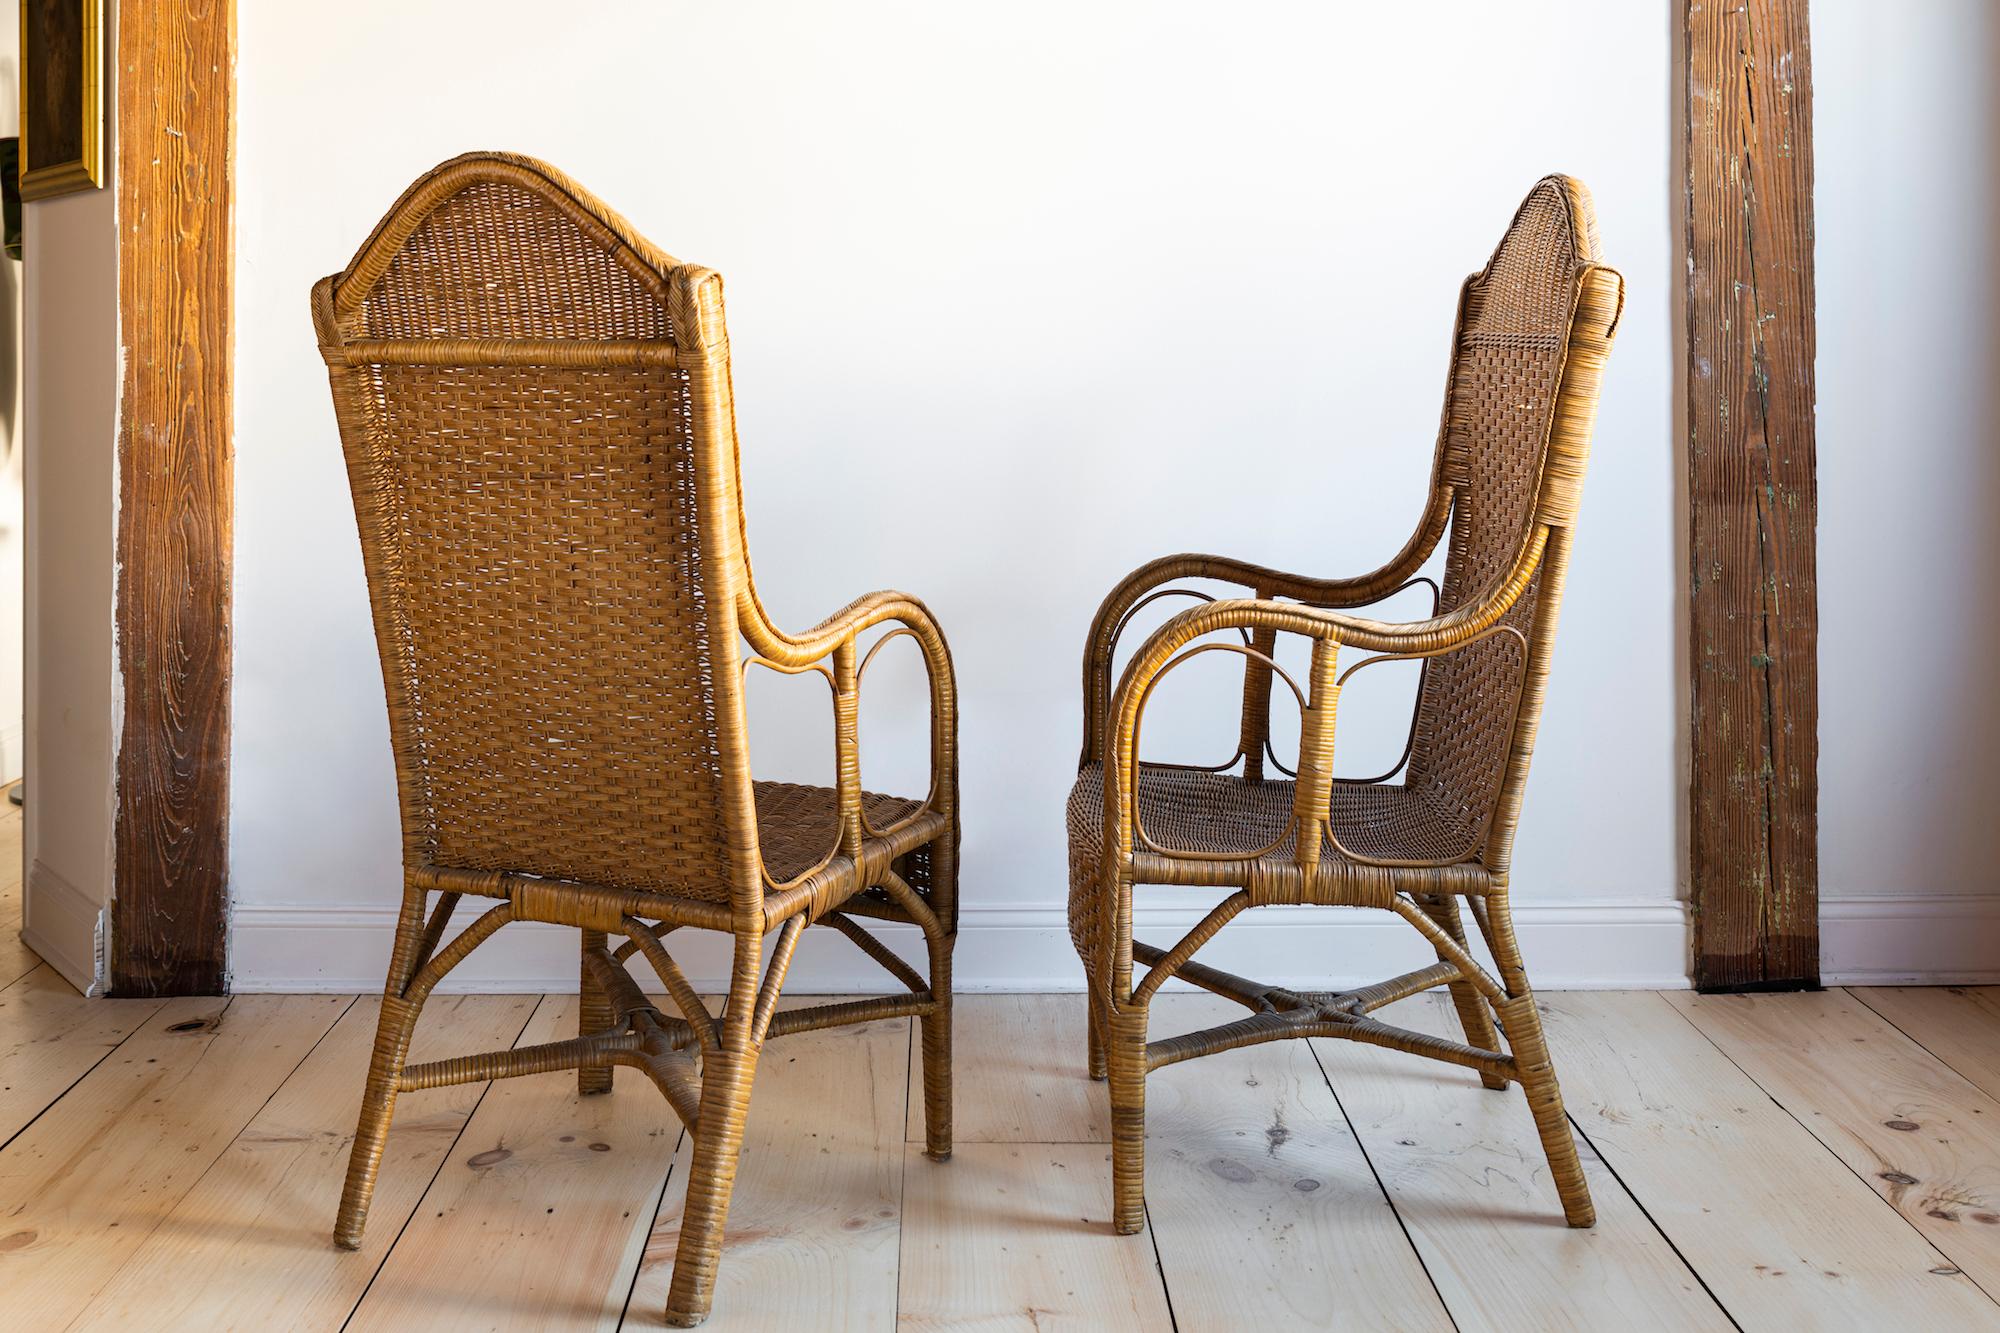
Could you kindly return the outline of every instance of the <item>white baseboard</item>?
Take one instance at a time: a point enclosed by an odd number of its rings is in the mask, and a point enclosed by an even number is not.
[[[101,994],[104,912],[99,904],[39,860],[28,868],[21,939],[36,953],[86,996]]]
[[[1676,901],[1516,904],[1515,919],[1532,978],[1539,989],[1669,989],[1686,987],[1689,929],[1685,905]],[[1322,988],[1363,984],[1432,962],[1435,956],[1415,932],[1388,912],[1283,906],[1250,911],[1233,922],[1200,955],[1205,963],[1274,983]],[[371,992],[381,988],[394,932],[395,906],[247,905],[235,908],[231,938],[233,987],[242,992]],[[1082,990],[1083,979],[1060,904],[963,908],[953,964],[958,991],[1053,992]],[[566,928],[528,923],[507,927],[481,946],[440,988],[464,992],[517,993],[574,991],[577,983],[576,934]],[[793,994],[881,991],[887,978],[875,964],[833,931],[812,931],[802,940],[787,983]],[[698,989],[721,990],[729,973],[726,937],[689,930],[673,937],[674,954]],[[1139,938],[1168,947],[1201,918],[1199,907],[1141,907],[1137,913]],[[899,954],[922,970],[922,941],[914,928],[883,927],[881,934]]]
[[[1918,894],[1822,898],[1821,905],[1822,981],[1828,985],[1973,984],[2000,982],[2000,895]]]

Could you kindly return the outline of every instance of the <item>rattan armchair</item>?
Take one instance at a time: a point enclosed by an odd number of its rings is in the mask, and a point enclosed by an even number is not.
[[[566,177],[525,157],[474,153],[439,166],[404,193],[342,273],[318,282],[311,299],[349,471],[387,696],[402,818],[405,885],[378,1033],[334,1237],[358,1245],[398,1093],[448,1084],[575,1069],[580,1093],[608,1093],[618,1065],[645,1073],[693,1135],[694,1151],[666,1318],[687,1327],[707,1315],[755,1066],[767,1037],[898,1015],[920,1018],[928,1152],[942,1161],[951,1151],[951,985],[957,846],[956,703],[946,642],[921,602],[894,591],[863,597],[801,635],[778,630],[761,605],[748,569],[720,275],[664,255]],[[581,930],[582,1031],[573,1041],[407,1064],[412,1029],[432,988],[499,928],[515,921],[552,922]],[[931,779],[922,799],[861,790],[857,694],[872,651],[895,637],[913,638],[929,673]],[[748,664],[823,675],[832,688],[835,788],[752,781],[741,682]],[[836,929],[889,971],[907,994],[778,1011],[779,994],[804,928]],[[666,946],[670,931],[726,931],[735,941],[727,998],[712,1016]],[[927,979],[858,924],[864,918],[916,925],[928,943]],[[651,965],[672,1004],[657,1008],[625,970],[634,953]],[[443,934],[463,898],[498,901],[446,944]]]
[[[1444,414],[1427,504],[1416,533],[1389,564],[1357,579],[1309,579],[1218,557],[1182,555],[1151,563],[1127,578],[1100,607],[1084,653],[1084,753],[1068,806],[1072,934],[1088,974],[1090,1072],[1110,1079],[1116,1229],[1129,1234],[1142,1228],[1145,1078],[1152,1069],[1259,1041],[1311,1036],[1348,1038],[1470,1067],[1490,1089],[1518,1081],[1526,1092],[1568,1223],[1583,1228],[1594,1216],[1509,913],[1509,859],[1541,706],[1599,385],[1623,301],[1623,278],[1600,263],[1590,200],[1578,182],[1550,176],[1529,193],[1490,261],[1462,287]],[[1356,991],[1299,991],[1260,984],[1198,963],[1193,956],[1241,911],[1280,903],[1361,906],[1395,912],[1426,939],[1438,962]],[[1142,714],[1159,679],[1194,655],[1221,649],[1246,660],[1238,754],[1211,770],[1138,760]],[[1336,703],[1342,684],[1362,666],[1396,660],[1424,663],[1412,729],[1403,760],[1381,780],[1351,781],[1333,776]],[[1133,939],[1134,898],[1145,884],[1213,888],[1220,901],[1182,940],[1164,950]],[[1148,1042],[1148,1006],[1165,981],[1177,977],[1243,1005],[1250,1015],[1217,1028]],[[1465,1042],[1404,1030],[1370,1016],[1385,1004],[1438,986],[1449,986]],[[1177,592],[1197,599],[1138,645],[1113,688],[1113,653],[1135,610]],[[1284,768],[1269,739],[1274,679],[1284,679],[1302,711],[1296,771]],[[1426,582],[1437,599],[1430,618],[1399,624],[1349,613]],[[1300,685],[1273,660],[1280,633],[1310,641],[1309,678]],[[1498,968],[1491,974],[1468,950],[1459,902],[1465,900]],[[1250,596],[1224,601],[1174,583],[1192,578],[1237,586]],[[1441,581],[1419,575],[1449,529]],[[1342,668],[1342,647],[1369,654]]]

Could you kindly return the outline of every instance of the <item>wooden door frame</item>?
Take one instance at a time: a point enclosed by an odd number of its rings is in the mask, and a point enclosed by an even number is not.
[[[1691,758],[1689,859],[1694,983],[1702,990],[1796,989],[1818,986],[1816,533],[1812,116],[1807,0],[1686,1],[1684,13],[1687,302],[1687,420]]]
[[[116,26],[116,156],[120,333],[124,364],[119,417],[116,630],[125,705],[118,753],[107,981],[113,995],[213,994],[226,987],[233,489],[233,232],[235,61],[235,0],[149,0],[120,6]]]

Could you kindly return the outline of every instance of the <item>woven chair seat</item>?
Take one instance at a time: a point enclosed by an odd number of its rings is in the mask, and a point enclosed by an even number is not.
[[[1236,775],[1142,763],[1135,785],[1140,826],[1160,847],[1204,856],[1254,858],[1260,853],[1285,864],[1294,861],[1293,781],[1272,779],[1252,782]],[[1424,789],[1399,785],[1335,783],[1330,804],[1331,829],[1341,846],[1360,856],[1383,860],[1452,863],[1472,858],[1479,838]],[[1084,765],[1068,798],[1067,821],[1071,876],[1070,912],[1073,938],[1089,955],[1099,946],[1104,914],[1096,879],[1103,843],[1102,765]],[[1363,868],[1329,845],[1322,848],[1320,863],[1329,873]],[[1239,883],[1251,862],[1217,863],[1214,879],[1219,883]],[[1487,880],[1484,868],[1466,866],[1468,884]],[[1143,848],[1135,856],[1143,864],[1153,859]]]
[[[761,781],[754,784],[760,846],[769,876],[780,884],[802,875],[824,860],[839,838],[838,792],[834,788]],[[864,843],[879,843],[893,856],[928,842],[944,829],[943,817],[932,811],[907,828],[897,828],[924,805],[921,800],[863,791],[861,799],[864,818],[871,829],[888,833],[888,837],[864,837]]]
[[[1136,783],[1141,824],[1153,841],[1171,850],[1221,856],[1251,856],[1276,843],[1269,855],[1292,861],[1294,784],[1288,780],[1249,782],[1237,775],[1142,764]],[[1379,859],[1441,861],[1463,860],[1476,849],[1478,838],[1420,790],[1403,785],[1335,784],[1330,808],[1333,832],[1343,846],[1360,855]],[[1083,767],[1069,797],[1067,820],[1070,849],[1095,861],[1103,846],[1102,765],[1092,764]],[[1323,850],[1322,861],[1330,863],[1346,860],[1330,847]]]

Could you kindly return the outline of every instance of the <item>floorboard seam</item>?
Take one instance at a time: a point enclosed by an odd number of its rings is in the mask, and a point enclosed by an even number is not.
[[[448,1148],[441,1156],[431,1178],[417,1196],[416,1202],[397,1230],[396,1236],[384,1250],[381,1258],[341,1323],[340,1330],[344,1333],[363,1304],[411,1223],[422,1208],[430,1190],[438,1180],[493,1085],[490,1079],[480,1090]],[[541,1006],[550,998],[545,996],[529,1006],[511,1047],[518,1044]]]
[[[13,1133],[0,1141],[0,1153],[4,1151],[45,1116],[111,1056],[147,1026],[169,1002],[162,998],[150,1013],[85,1069]]]
[[[1337,1087],[1312,1038],[1305,1038],[1307,1051],[1321,1075],[1369,1171],[1427,1281],[1431,1286],[1438,1303],[1455,1331],[1460,1328],[1456,1313],[1451,1308],[1429,1267],[1420,1248],[1415,1242],[1391,1192],[1387,1188],[1360,1132],[1345,1109]]]
[[[1792,1121],[1843,1170],[1859,1181],[1873,1197],[1913,1231],[1923,1243],[1991,1302],[2000,1305],[2000,1300],[1966,1272],[1906,1215],[1878,1193],[1865,1177],[1842,1158],[1802,1119],[1766,1088],[1753,1073],[1735,1060],[1687,1014],[1655,991],[1656,998],[1679,1016],[1729,1063],[1746,1077],[1775,1106]]]
[[[1884,989],[1872,987],[1845,987],[1838,988],[1892,1028],[1904,1036],[1938,1063],[1972,1084],[1971,1078],[1948,1060],[1925,1044],[1919,1037],[1900,1024],[1891,1016],[1869,1002],[1865,992],[1872,989]],[[1958,991],[1966,988],[1946,987],[1950,991]]]

